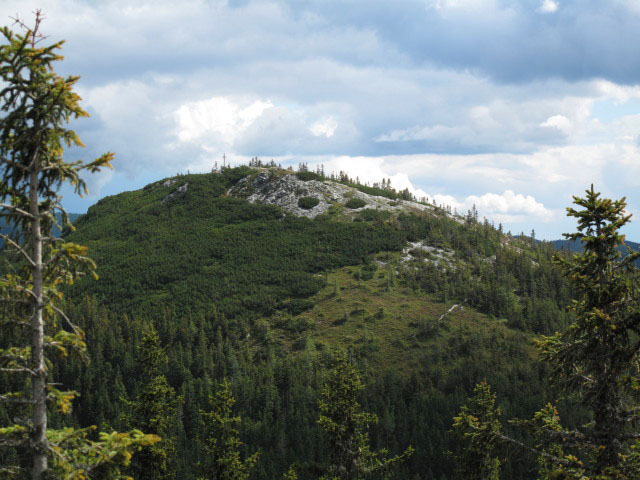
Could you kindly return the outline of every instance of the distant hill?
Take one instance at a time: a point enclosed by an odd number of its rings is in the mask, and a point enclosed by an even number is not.
[[[582,246],[581,242],[564,239],[560,240],[555,240],[551,242],[557,250],[564,251],[568,251],[577,253],[582,251]],[[625,242],[627,247],[633,251],[640,251],[640,243],[633,242],[628,240]],[[623,257],[628,256],[628,249],[621,247],[619,249]],[[640,258],[635,262],[636,266],[640,267]]]
[[[0,217],[0,234],[7,234],[11,233],[11,229],[6,223],[4,218]],[[68,213],[69,220],[73,223],[83,214]],[[60,235],[60,231],[58,228],[54,228],[54,232],[53,232],[56,236]],[[2,239],[0,239],[0,247],[2,247],[4,243]]]

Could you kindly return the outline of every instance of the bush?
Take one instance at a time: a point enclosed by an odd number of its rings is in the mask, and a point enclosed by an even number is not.
[[[364,207],[367,203],[365,201],[359,198],[351,198],[346,202],[345,206],[348,208],[352,209],[356,209]]]
[[[315,197],[311,197],[307,196],[308,197],[301,197],[298,202],[298,206],[303,209],[307,209],[308,210],[313,208],[319,204],[319,199]]]
[[[285,309],[292,315],[298,315],[314,307],[314,302],[310,300],[306,299],[299,299],[293,298],[284,303],[280,306]]]
[[[375,272],[367,270],[363,269],[360,274],[360,279],[364,281],[373,279],[374,273]]]
[[[378,220],[382,221],[389,220],[392,216],[391,212],[383,210],[377,210],[369,208],[369,209],[362,210],[359,214],[360,218],[365,221],[373,221]]]
[[[320,181],[322,180],[322,177],[316,173],[309,171],[304,171],[296,173],[296,177],[303,181],[317,180]]]

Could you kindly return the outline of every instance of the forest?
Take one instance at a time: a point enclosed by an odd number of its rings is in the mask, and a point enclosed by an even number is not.
[[[0,335],[0,473],[8,478],[122,479],[438,479],[638,479],[637,431],[639,330],[637,253],[619,254],[625,239],[618,231],[630,220],[624,201],[605,200],[592,188],[567,212],[579,222],[569,240],[583,244],[582,252],[557,251],[551,243],[504,233],[474,211],[462,216],[433,204],[421,210],[411,209],[412,195],[393,190],[387,182],[366,186],[342,173],[334,178],[305,170],[294,172],[255,161],[249,165],[158,180],[141,189],[103,198],[71,224],[60,204],[59,187],[65,181],[81,193],[86,188],[80,173],[109,167],[114,156],[108,153],[89,163],[65,161],[62,146],[81,143],[65,122],[85,114],[73,89],[76,77],[60,78],[51,68],[61,44],[37,46],[37,28],[18,35],[4,28],[7,44],[0,48],[3,117],[0,121],[1,212],[8,228],[3,230]],[[391,211],[364,208],[354,197],[313,219],[290,215],[278,206],[255,203],[227,194],[235,184],[265,171],[272,179],[293,174],[305,182],[334,181],[368,195],[380,195],[408,208]]]

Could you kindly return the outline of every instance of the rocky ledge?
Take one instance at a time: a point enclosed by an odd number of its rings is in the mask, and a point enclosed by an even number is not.
[[[370,208],[385,210],[406,210],[423,211],[432,210],[431,206],[414,202],[393,200],[384,197],[369,195],[351,187],[328,180],[323,181],[311,180],[304,181],[294,174],[279,175],[275,172],[266,170],[254,176],[248,176],[242,179],[229,190],[228,194],[244,198],[253,203],[275,204],[281,207],[286,212],[294,215],[313,218],[325,212],[332,206],[338,204],[345,205],[352,199],[360,199],[365,204],[358,208],[345,208],[346,212],[357,212],[363,209]],[[317,199],[318,203],[310,208],[302,208],[299,203],[301,198],[310,197]]]

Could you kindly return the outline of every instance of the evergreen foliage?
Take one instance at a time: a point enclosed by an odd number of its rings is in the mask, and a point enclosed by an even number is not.
[[[410,446],[400,455],[388,459],[388,450],[372,451],[367,430],[369,425],[378,421],[376,415],[363,411],[357,399],[364,387],[355,369],[344,353],[339,355],[322,389],[319,403],[320,417],[318,421],[329,437],[329,464],[326,475],[321,480],[359,480],[370,478],[376,473],[387,474],[394,464],[404,461],[415,451]]]
[[[493,406],[495,396],[490,395],[486,385],[478,385],[476,397],[469,400],[479,412],[474,414],[468,406],[454,420],[454,426],[466,440],[466,453],[461,456],[460,465],[463,470],[474,455],[493,455],[496,443],[515,445],[537,456],[539,476],[542,480],[565,479],[631,480],[640,477],[640,442],[638,438],[640,399],[638,392],[640,341],[638,337],[640,325],[640,291],[635,263],[640,253],[629,252],[623,259],[619,249],[625,242],[620,230],[632,217],[625,212],[625,199],[613,201],[602,197],[591,185],[584,198],[574,197],[574,203],[582,209],[568,208],[568,215],[578,218],[578,232],[564,235],[570,240],[583,242],[583,251],[567,258],[558,255],[555,259],[574,285],[578,298],[569,306],[575,318],[564,332],[542,337],[538,342],[543,358],[551,365],[550,380],[557,394],[573,399],[578,407],[587,413],[587,419],[573,429],[562,423],[557,409],[550,403],[535,414],[531,421],[514,423],[526,426],[534,442],[532,446],[501,434],[496,411]],[[486,451],[479,450],[477,441],[486,443]]]
[[[77,135],[65,126],[71,119],[89,115],[79,105],[80,98],[72,90],[79,77],[60,77],[53,71],[53,64],[63,58],[57,53],[63,42],[42,47],[38,44],[44,39],[39,30],[43,16],[37,11],[34,28],[27,28],[20,20],[15,21],[24,29],[24,33],[15,33],[5,26],[1,31],[6,41],[0,48],[1,108],[4,114],[0,120],[0,212],[11,232],[2,235],[5,259],[10,261],[11,268],[5,268],[0,282],[1,326],[0,349],[0,402],[9,405],[3,419],[12,418],[7,426],[0,427],[0,446],[16,448],[5,454],[0,471],[4,478],[12,476],[37,480],[52,477],[82,479],[108,470],[112,478],[120,478],[119,465],[129,463],[133,451],[156,442],[159,438],[139,432],[93,434],[94,427],[50,429],[49,420],[54,411],[64,414],[70,411],[76,392],[59,390],[59,383],[51,381],[52,362],[71,353],[87,354],[83,333],[62,310],[62,285],[73,283],[85,274],[95,277],[95,264],[87,256],[87,248],[56,237],[54,231],[60,218],[64,226],[70,226],[65,212],[61,207],[58,191],[62,184],[69,184],[79,195],[87,191],[80,174],[82,170],[94,172],[110,165],[113,155],[106,154],[92,162],[68,162],[63,158],[64,147],[83,145]]]
[[[104,198],[75,223],[77,230],[66,239],[89,245],[100,264],[101,282],[78,282],[69,291],[68,313],[81,321],[94,362],[87,366],[74,360],[55,368],[57,376],[82,394],[73,414],[79,426],[102,421],[125,429],[117,420],[127,408],[120,398],[135,400],[144,387],[136,354],[146,325],[153,322],[169,359],[166,381],[185,400],[176,420],[176,477],[189,480],[197,478],[193,466],[207,457],[201,411],[207,411],[216,384],[227,378],[237,399],[239,439],[262,453],[251,475],[258,480],[280,478],[293,463],[299,478],[318,478],[318,466],[327,464],[328,445],[317,420],[317,404],[327,363],[327,344],[351,348],[364,376],[360,401],[366,411],[375,412],[381,421],[368,427],[373,450],[386,447],[392,456],[402,453],[401,445],[414,445],[417,453],[394,469],[395,478],[454,478],[452,460],[445,455],[451,441],[446,422],[484,376],[507,401],[502,406],[506,416],[530,416],[546,399],[544,392],[545,367],[534,367],[529,332],[550,332],[564,327],[570,317],[562,310],[569,301],[570,287],[550,262],[554,251],[548,244],[533,244],[505,236],[484,223],[462,224],[436,208],[426,213],[401,213],[361,209],[358,223],[343,214],[325,214],[312,220],[283,214],[279,208],[225,196],[237,180],[259,173],[245,166],[205,175],[182,175],[150,184],[141,190]],[[421,241],[450,252],[454,268],[436,266],[428,254],[399,261],[406,243]],[[526,478],[532,464],[521,461],[504,465],[511,478]],[[437,320],[454,303],[463,304],[465,309]],[[340,313],[328,320],[326,300]],[[333,322],[346,314],[350,320],[340,325]],[[186,191],[167,198],[186,184]]]
[[[202,479],[219,480],[247,480],[259,457],[258,451],[242,460],[240,450],[243,445],[239,438],[239,431],[237,426],[242,421],[239,416],[232,416],[232,410],[235,400],[231,392],[229,383],[225,378],[211,400],[211,411],[202,413],[206,434],[206,443],[205,450],[207,454],[206,458],[199,467],[203,474]]]
[[[492,393],[487,382],[483,381],[476,386],[474,394],[462,408],[458,416],[454,417],[453,429],[457,436],[461,453],[456,456],[459,478],[463,480],[499,480],[500,468],[502,461],[498,456],[502,441],[502,426],[499,419],[501,412],[495,405],[496,395]]]
[[[366,204],[366,202],[360,198],[354,197],[352,198],[351,198],[345,203],[345,207],[351,209],[358,209],[364,207]]]
[[[303,209],[307,209],[308,210],[313,208],[319,204],[319,199],[315,197],[301,197],[298,202],[298,206]],[[305,173],[309,173],[311,172],[307,172]]]
[[[543,356],[552,366],[551,379],[555,387],[564,393],[579,398],[581,404],[592,413],[592,421],[575,431],[561,430],[548,433],[558,438],[566,437],[564,444],[576,453],[584,470],[597,478],[638,478],[640,474],[637,464],[637,445],[633,440],[638,435],[640,400],[638,392],[640,359],[640,292],[637,272],[634,263],[640,256],[636,251],[622,259],[618,247],[624,244],[624,236],[619,231],[630,219],[631,215],[626,213],[625,199],[613,201],[602,197],[591,187],[584,198],[574,197],[574,203],[582,209],[567,208],[569,215],[578,219],[578,231],[565,237],[583,242],[584,251],[568,259],[559,258],[558,262],[575,286],[579,297],[570,305],[576,319],[566,331],[541,339],[540,346]]]
[[[162,441],[150,447],[136,456],[132,464],[131,472],[134,478],[142,480],[148,479],[162,480],[175,478],[175,457],[176,453],[175,430],[178,409],[182,401],[173,388],[169,385],[165,375],[169,359],[160,344],[160,339],[152,324],[145,328],[138,351],[138,369],[140,376],[141,389],[133,401],[125,401],[123,417],[128,428],[136,428],[161,437]]]

